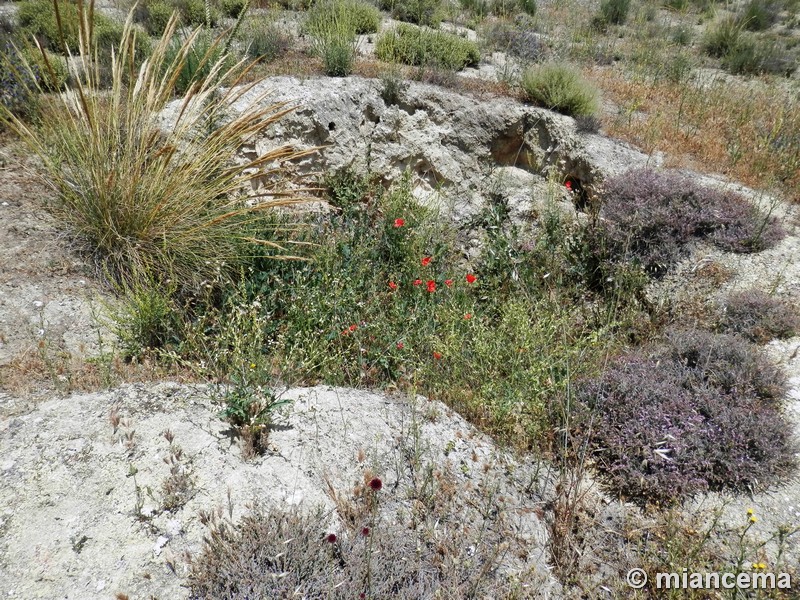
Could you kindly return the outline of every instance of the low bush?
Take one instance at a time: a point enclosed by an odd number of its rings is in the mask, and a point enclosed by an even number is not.
[[[550,63],[526,70],[522,75],[520,83],[527,100],[549,109],[573,116],[584,116],[596,114],[598,108],[598,92],[590,83],[583,79],[579,72],[574,68],[564,64]]]
[[[738,17],[738,22],[746,29],[752,31],[761,31],[769,28],[778,21],[779,14],[781,10],[780,4],[771,0],[750,0],[744,7]]]
[[[504,21],[495,21],[483,30],[484,37],[490,46],[495,49],[512,55],[531,63],[542,62],[548,57],[549,50],[543,36],[535,31],[526,19],[519,19],[511,23]]]
[[[703,42],[703,46],[706,52],[713,57],[720,58],[730,54],[739,45],[742,34],[742,26],[735,17],[730,17],[723,20],[714,26],[708,28]]]
[[[597,28],[602,29],[612,25],[622,25],[627,21],[630,8],[630,0],[603,0],[599,8],[599,12],[594,19],[593,23]]]
[[[248,0],[221,0],[220,4],[220,8],[223,14],[227,17],[235,19],[239,17],[243,10],[245,10],[248,5]]]
[[[339,20],[343,14],[347,15],[349,23],[356,34],[377,33],[381,20],[380,11],[373,5],[361,0],[323,0],[313,5],[308,12],[305,29],[312,32],[324,29],[329,22]]]
[[[719,326],[722,331],[740,334],[757,343],[764,343],[776,338],[782,339],[792,337],[800,331],[800,317],[792,303],[776,298],[756,289],[751,289],[741,292],[731,294],[722,302],[719,320]]]
[[[393,17],[398,20],[434,28],[438,27],[443,17],[443,5],[442,0],[380,0],[380,9],[390,11]]]
[[[153,36],[160,37],[169,22],[172,15],[177,9],[168,2],[161,0],[156,0],[142,5],[142,13],[138,21],[142,23],[149,35]]]
[[[476,44],[458,36],[409,25],[401,24],[395,28],[384,33],[377,40],[375,49],[376,55],[380,60],[419,66],[430,66],[458,71],[468,66],[475,66],[480,61],[480,53]]]
[[[188,27],[197,27],[201,26],[214,27],[218,25],[220,16],[215,4],[204,0],[171,0],[179,12],[181,17],[181,24]]]
[[[241,29],[240,41],[245,45],[247,55],[252,59],[270,62],[285,54],[291,46],[293,39],[269,18],[255,17],[248,20]]]
[[[323,59],[325,73],[330,76],[343,77],[351,73],[355,59],[357,46],[356,29],[358,25],[356,18],[356,13],[351,10],[351,5],[355,3],[347,0],[327,0],[313,6],[305,25],[305,30],[312,36],[314,52]]]
[[[765,486],[791,470],[795,461],[791,429],[781,416],[780,405],[785,377],[742,338],[697,331],[673,331],[662,345],[636,352],[615,360],[603,374],[578,386],[577,398],[584,411],[579,423],[589,430],[593,458],[610,488],[628,498],[644,503],[670,504],[690,497],[699,492],[724,490],[747,491]]]
[[[755,252],[774,246],[785,234],[774,218],[764,214],[743,197],[733,192],[716,190],[699,186],[686,177],[673,173],[642,169],[632,171],[608,180],[605,184],[602,207],[600,214],[604,221],[602,226],[611,254],[624,262],[635,261],[652,275],[661,275],[687,253],[689,243],[695,240],[704,239],[727,251],[742,253]]]
[[[35,36],[44,47],[59,53],[66,54],[65,46],[73,54],[79,54],[80,22],[77,4],[63,0],[58,0],[58,8],[61,25],[59,29],[52,0],[25,0],[19,4],[17,16],[22,33],[26,37]],[[93,17],[94,36],[101,54],[107,53],[112,45],[119,47],[122,30],[121,26],[95,10]]]

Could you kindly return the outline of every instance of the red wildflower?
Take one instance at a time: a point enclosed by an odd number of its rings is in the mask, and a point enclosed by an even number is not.
[[[472,314],[471,313],[467,313],[464,315],[464,319],[467,320],[471,319],[472,318]]]
[[[436,351],[434,351],[433,354],[433,358],[437,360],[441,359],[442,358],[442,354]]]
[[[394,226],[395,228],[399,228],[404,227],[405,223],[404,219],[400,218],[398,218],[394,220]]]
[[[447,287],[451,287],[453,285],[453,281],[452,279],[448,279],[444,281],[444,282]]]
[[[477,278],[474,274],[470,273],[466,275],[466,280],[468,284],[472,284],[476,282]]]
[[[421,260],[421,261],[422,266],[427,266],[431,263],[432,259],[432,257],[423,257]]]
[[[332,533],[331,533],[326,536],[326,540],[327,542],[332,544],[336,543],[337,539],[337,538],[336,534]]]
[[[391,290],[395,290],[398,288],[398,284],[392,281],[391,280],[388,284],[388,285]]]
[[[364,537],[365,537],[369,536],[370,532],[370,528],[368,527],[363,527],[361,532]]]
[[[426,286],[427,292],[431,293],[435,292],[436,288],[436,284],[434,280],[428,280]]]
[[[572,190],[572,184],[570,181],[566,181],[565,184],[566,189],[571,192]]]
[[[350,332],[355,332],[358,328],[359,327],[355,324],[351,324],[353,325],[350,325],[348,329],[349,329]]]
[[[422,285],[422,280],[420,279],[416,279],[413,283],[414,286],[418,286]]]
[[[370,480],[369,484],[368,484],[371,489],[375,491],[380,491],[382,488],[382,484],[383,486],[381,479],[377,477],[375,477]]]
[[[403,342],[397,342],[396,346],[397,348],[402,350],[404,347],[404,346]]]

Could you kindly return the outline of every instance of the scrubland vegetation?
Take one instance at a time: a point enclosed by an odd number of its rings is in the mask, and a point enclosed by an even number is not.
[[[703,492],[760,490],[793,472],[796,449],[783,415],[784,375],[764,358],[756,344],[798,333],[794,307],[756,289],[727,297],[704,322],[684,328],[682,317],[648,301],[647,287],[668,275],[698,242],[742,255],[773,248],[787,233],[768,210],[735,193],[704,187],[690,176],[667,169],[630,171],[594,189],[582,220],[567,220],[554,209],[540,215],[535,240],[522,236],[502,199],[490,201],[470,226],[481,242],[480,254],[465,261],[456,230],[434,210],[416,202],[408,179],[384,187],[375,173],[342,169],[309,183],[333,210],[323,215],[273,210],[308,198],[286,192],[274,161],[296,159],[298,152],[283,147],[242,167],[230,163],[243,136],[256,134],[282,118],[284,107],[251,105],[231,120],[226,112],[259,76],[304,65],[302,75],[348,76],[369,64],[383,74],[387,103],[402,91],[402,78],[474,68],[490,52],[501,51],[521,62],[520,74],[498,73],[502,93],[582,119],[581,126],[633,142],[648,152],[663,151],[668,165],[718,172],[796,202],[800,188],[800,107],[795,73],[800,55],[799,4],[790,0],[752,0],[741,5],[680,0],[579,2],[397,0],[375,6],[363,0],[326,0],[269,7],[248,2],[148,1],[138,5],[125,26],[95,10],[80,12],[74,3],[23,0],[2,52],[0,94],[4,124],[38,156],[56,199],[49,208],[122,302],[116,320],[122,356],[130,363],[155,362],[187,369],[200,379],[226,384],[220,411],[240,432],[248,457],[264,451],[276,399],[272,383],[326,384],[399,390],[441,399],[508,448],[569,470],[593,469],[608,494],[634,502],[655,519],[659,533],[636,550],[647,569],[661,568],[675,557],[724,569],[743,569],[733,558],[747,543],[747,518],[738,549],[712,550],[711,535],[692,536],[686,521],[676,526],[676,507]],[[457,597],[523,597],[512,585],[492,586],[498,558],[483,546],[471,564],[451,538],[436,556],[425,527],[410,534],[396,523],[376,537],[372,524],[379,486],[366,483],[351,538],[318,540],[318,517],[261,509],[235,527],[212,522],[212,533],[191,577],[194,598],[276,596],[302,586],[313,595],[333,569],[367,584],[365,597],[432,597],[444,585]],[[567,566],[575,532],[554,524],[553,561],[567,586],[581,584]],[[266,170],[277,178],[270,196],[256,203],[243,202],[243,186]],[[579,200],[564,172],[547,172],[551,205],[565,193]],[[301,11],[296,35],[276,24],[277,10]],[[477,42],[440,27],[443,21],[478,29]],[[240,556],[283,555],[282,561],[245,565]],[[175,119],[164,129],[152,124],[171,102]],[[375,44],[375,60],[358,55],[365,35]],[[414,565],[391,560],[427,548]],[[380,556],[381,578],[371,578],[371,553]],[[433,501],[427,520],[447,517]],[[578,497],[566,496],[566,505],[577,511]],[[384,28],[387,15],[404,23]],[[482,566],[476,577],[463,564]],[[648,588],[641,597],[662,597]]]

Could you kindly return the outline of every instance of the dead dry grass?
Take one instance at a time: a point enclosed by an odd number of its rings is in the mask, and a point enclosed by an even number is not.
[[[668,166],[696,168],[708,172],[719,172],[753,187],[782,192],[788,201],[800,202],[800,107],[789,90],[767,80],[735,81],[722,77],[700,82],[691,82],[677,86],[666,81],[653,83],[633,79],[618,69],[597,67],[588,71],[590,78],[602,89],[604,96],[619,106],[618,115],[605,115],[604,124],[607,135],[633,143],[649,153],[660,151],[666,153]]]

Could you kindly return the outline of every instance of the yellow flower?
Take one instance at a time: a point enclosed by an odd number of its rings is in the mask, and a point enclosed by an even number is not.
[[[749,520],[751,524],[752,523],[756,523],[757,522],[757,518],[754,516],[750,516]]]
[[[754,513],[754,509],[752,508],[748,508],[747,510],[747,514],[752,516]]]
[[[256,364],[255,363],[251,363],[250,365],[250,369],[254,369],[256,368]]]

